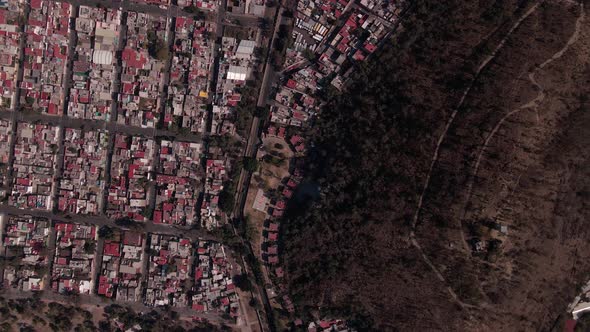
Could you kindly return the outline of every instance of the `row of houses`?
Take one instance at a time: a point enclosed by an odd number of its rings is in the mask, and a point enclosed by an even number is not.
[[[213,0],[177,0],[178,6],[183,7],[193,7],[197,8],[201,10],[210,10],[212,11],[217,9],[217,1]]]
[[[136,302],[141,301],[142,295],[142,286],[143,266],[145,246],[145,239],[144,234],[135,232],[127,231],[122,232],[117,230],[113,234],[111,238],[105,240],[103,245],[101,269],[98,278],[98,283],[97,294],[102,296],[127,302]]]
[[[353,69],[355,64],[363,61],[376,50],[381,41],[385,38],[392,29],[392,25],[388,22],[371,13],[367,12],[361,8],[353,7],[347,12],[347,18],[344,24],[336,28],[336,32],[331,39],[326,40],[325,47],[320,48],[318,53],[319,57],[317,64],[319,71],[327,75],[334,76],[330,83],[337,88],[341,89],[344,82],[350,75]]]
[[[9,185],[7,175],[8,177],[10,147],[12,139],[12,122],[9,120],[0,119],[0,187],[4,187]],[[1,189],[0,197],[6,197],[6,189]]]
[[[64,294],[90,294],[94,287],[94,283],[93,272],[96,264],[95,260],[96,244],[98,237],[95,226],[90,225],[67,223],[55,223],[56,238],[55,251],[51,273],[51,288],[55,291]]]
[[[219,243],[204,241],[198,241],[194,255],[194,281],[192,291],[191,306],[194,310],[199,311],[219,310],[233,317],[237,317],[239,312],[239,299],[231,275],[232,271],[232,267],[227,258],[224,247]]]
[[[156,205],[153,217],[154,223],[189,225],[195,224],[199,218],[197,203],[200,193],[202,174],[201,160],[203,151],[202,145],[198,143],[162,140],[160,146],[158,174],[156,176]]]
[[[60,139],[60,131],[59,127],[43,124],[33,124],[22,122],[18,122],[14,150],[13,175],[12,191],[9,197],[9,204],[21,208],[27,208],[51,210],[53,206],[52,201],[52,192],[55,185],[54,178],[58,146]]]
[[[63,85],[66,69],[69,44],[69,22],[72,12],[70,3],[41,0],[30,0],[30,10],[25,30],[24,67],[23,79],[20,83],[21,95],[20,105],[28,109],[52,115],[62,115],[64,108],[64,92]]]
[[[279,250],[278,245],[280,222],[286,208],[288,200],[292,197],[294,192],[301,180],[301,175],[297,172],[297,174],[284,178],[276,190],[279,193],[278,198],[272,199],[267,199],[265,204],[266,214],[268,218],[264,223],[263,236],[264,240],[262,244],[262,260],[275,268],[274,272],[277,277],[282,277],[282,269],[276,266],[279,264]]]
[[[3,286],[16,288],[27,291],[36,291],[44,288],[48,263],[48,242],[50,227],[48,220],[29,216],[0,216],[0,232],[2,240],[1,254],[5,260],[11,264],[5,264],[3,275]]]
[[[194,243],[188,239],[164,235],[152,234],[149,239],[149,254],[147,286],[145,298],[145,304],[151,306],[163,306],[184,307],[188,306],[200,312],[216,310],[237,316],[239,307],[237,294],[232,279],[232,266],[227,258],[224,248],[221,244],[208,241],[198,241]]]
[[[302,76],[299,81],[295,77],[288,80],[285,85],[279,87],[275,96],[271,109],[271,122],[281,125],[286,126],[305,127],[308,123],[309,119],[317,114],[319,107],[318,103],[314,97],[308,92],[309,88],[299,85],[298,81],[305,85],[307,81]],[[304,72],[314,74],[310,69]]]
[[[72,75],[73,85],[70,91],[70,97],[67,114],[77,118],[100,120],[108,120],[111,114],[114,88],[113,84],[117,74],[115,54],[118,48],[121,30],[121,11],[114,9],[96,8],[85,6],[80,6],[75,21],[75,31],[77,43],[75,47],[74,59],[72,69]]]
[[[227,179],[226,164],[227,160],[217,159],[208,159],[206,162],[206,169],[205,182],[204,197],[201,208],[201,223],[203,227],[210,230],[218,227],[223,224],[222,216],[222,212],[219,205],[220,194],[224,187],[224,183]]]
[[[346,7],[351,0],[302,0],[297,2],[297,10],[295,14],[294,39],[295,43],[295,47],[301,50],[308,49],[314,51],[317,47],[327,36],[331,28],[342,15]]]
[[[175,20],[175,30],[170,76],[170,84],[168,88],[168,97],[164,122],[167,127],[176,129],[185,128],[192,132],[205,132],[210,73],[213,60],[212,51],[213,43],[209,40],[212,28],[211,24],[204,21],[196,21],[190,18],[178,17]]]
[[[110,172],[111,181],[108,187],[108,193],[106,205],[106,215],[113,218],[130,218],[137,221],[145,221],[149,219],[148,191],[147,184],[152,179],[153,161],[155,157],[156,147],[156,142],[152,139],[137,136],[133,136],[121,134],[116,134],[114,138],[114,150],[112,154],[112,158]]]
[[[192,245],[190,239],[185,239],[172,236],[152,234],[150,238],[149,245],[150,257],[149,255],[147,286],[146,291],[145,304],[155,306],[163,306],[186,307],[188,304],[187,294],[189,287],[189,269]]]
[[[64,128],[64,157],[63,169],[59,183],[57,207],[59,211],[80,214],[90,214],[95,215],[102,211],[103,194],[105,186],[105,168],[108,149],[108,134],[100,130],[85,130]]]
[[[19,65],[20,45],[20,41],[22,37],[22,30],[20,25],[20,21],[23,14],[23,5],[19,0],[0,1],[0,107],[5,110],[12,110],[15,104],[15,94],[17,83],[17,74]]]
[[[168,18],[135,12],[128,12],[126,23],[127,30],[125,46],[122,52],[122,69],[117,122],[122,124],[152,128],[156,128],[162,109],[162,93],[165,76],[166,62],[168,56]]]

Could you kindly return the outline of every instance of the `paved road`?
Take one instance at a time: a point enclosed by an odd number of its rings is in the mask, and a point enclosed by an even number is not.
[[[268,42],[268,52],[263,64],[264,70],[263,81],[260,87],[257,105],[265,107],[268,95],[268,90],[271,83],[270,79],[274,74],[274,69],[270,62],[272,51],[272,47],[277,37],[280,23],[280,16],[283,11],[281,2],[275,12],[273,22],[273,36]],[[251,174],[245,170],[242,170],[238,181],[236,198],[233,215],[237,218],[242,219],[250,181]],[[265,309],[265,312],[268,323],[268,328],[271,332],[276,330],[273,314],[273,310],[265,287],[260,286],[265,284],[266,280],[255,280],[257,281],[254,285],[258,294],[259,294]],[[260,118],[253,117],[249,135],[247,139],[246,148],[244,152],[244,156],[249,157],[255,157],[259,140],[259,134]],[[251,254],[254,255],[251,243],[244,241]],[[247,267],[245,260],[243,264]],[[251,270],[248,274],[252,275]],[[257,279],[256,275],[253,276]]]
[[[257,102],[257,107],[266,107],[268,95],[274,74],[274,69],[270,62],[272,54],[272,47],[277,36],[280,24],[281,15],[284,9],[280,5],[276,10],[273,20],[273,37],[268,40],[267,51],[263,66],[264,70],[263,79],[259,91]],[[243,212],[249,184],[250,180],[250,174],[243,169],[238,180],[236,199],[234,209],[234,215],[241,217]],[[260,118],[255,116],[252,121],[244,155],[247,157],[255,157],[257,150],[257,146],[259,143],[259,134]]]
[[[187,237],[193,239],[200,239],[220,242],[220,239],[216,236],[206,232],[207,231],[172,225],[158,224],[136,223],[128,227],[121,227],[115,224],[115,221],[103,215],[81,215],[54,213],[50,211],[42,210],[22,209],[12,206],[4,204],[0,204],[0,214],[17,215],[30,215],[49,219],[60,222],[73,222],[91,224],[95,225],[99,227],[103,226],[107,226],[125,229],[135,229],[139,231],[144,232],[164,234]]]
[[[105,129],[111,132],[129,135],[138,135],[146,137],[151,137],[164,136],[183,141],[197,142],[201,142],[206,135],[197,133],[181,134],[173,131],[162,129],[147,128],[121,124],[110,121],[83,119],[71,117],[66,115],[62,116],[55,116],[33,112],[20,112],[0,111],[0,118],[28,122],[39,122],[57,126],[61,125],[70,128],[94,130],[101,129]]]
[[[114,0],[110,1],[98,0],[50,0],[50,1],[71,3],[70,4],[78,6],[82,6],[97,7],[121,9],[125,11],[134,11],[153,15],[166,16],[171,15],[174,17],[192,17],[194,14],[189,13],[174,5],[168,6],[165,8],[158,7],[160,6],[124,0],[126,1]]]
[[[106,8],[122,9],[124,11],[134,11],[158,16],[177,17],[193,17],[197,15],[195,13],[191,13],[176,5],[170,5],[161,7],[149,4],[130,1],[127,0],[123,1],[112,0],[114,1],[94,0],[49,0],[69,3],[73,5],[95,7],[99,6]],[[239,21],[241,26],[255,27],[259,24],[258,17],[250,14],[229,13],[225,13],[225,7],[224,5],[222,21],[223,23],[223,17],[227,16],[229,22],[234,21]],[[209,22],[216,22],[219,15],[211,15],[214,13],[203,9],[202,13],[205,14],[206,19],[205,20]],[[214,20],[210,17],[217,16]]]
[[[246,14],[230,13],[226,13],[225,18],[223,21],[224,24],[229,25],[241,27],[257,28],[260,24],[260,17],[252,15]]]

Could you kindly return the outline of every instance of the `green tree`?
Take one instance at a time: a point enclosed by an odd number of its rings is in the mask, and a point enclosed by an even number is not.
[[[249,157],[244,157],[243,160],[243,167],[246,171],[251,172],[256,172],[258,169],[258,162],[255,158]]]
[[[105,226],[100,227],[99,231],[98,229],[98,234],[99,238],[110,239],[114,236],[114,232],[112,228],[108,226],[105,225]]]
[[[219,206],[222,211],[228,214],[232,212],[235,204],[235,198],[233,194],[225,190],[224,190],[220,193],[219,198]]]

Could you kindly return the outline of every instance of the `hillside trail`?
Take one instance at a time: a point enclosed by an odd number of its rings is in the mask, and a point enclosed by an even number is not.
[[[538,108],[544,100],[546,96],[544,87],[537,82],[536,78],[536,74],[541,70],[554,61],[560,59],[574,43],[576,43],[579,37],[585,17],[584,3],[580,2],[580,14],[577,18],[574,31],[563,48],[558,51],[529,73],[528,77],[530,81],[536,88],[539,91],[536,97],[519,107],[509,112],[503,117],[498,122],[485,140],[480,150],[468,183],[468,191],[462,211],[463,211],[460,220],[460,225],[464,221],[467,213],[467,206],[472,196],[473,186],[478,173],[483,156],[490,142],[494,136],[501,127],[505,121],[515,114],[527,110],[532,110],[538,113]],[[464,238],[463,228],[460,226],[461,237]]]
[[[475,73],[473,78],[468,86],[464,91],[460,99],[458,104],[452,112],[446,123],[443,133],[440,136],[435,147],[434,153],[431,159],[430,165],[418,202],[411,226],[411,237],[414,237],[414,231],[417,224],[423,203],[424,197],[429,186],[434,167],[438,160],[440,147],[445,139],[450,128],[455,118],[473,87],[478,78],[481,73],[496,56],[503,47],[508,39],[512,34],[521,24],[528,17],[545,1],[541,0],[536,3],[526,11],[524,15],[519,18],[489,55],[484,60],[480,65]],[[468,251],[468,245],[463,237],[462,242],[464,242],[464,249]]]
[[[545,1],[543,0],[538,1],[521,16],[514,24],[490,54],[480,65],[475,73],[473,78],[470,83],[464,91],[458,103],[446,123],[444,130],[439,138],[435,147],[434,153],[431,159],[430,167],[425,180],[411,224],[410,239],[412,244],[420,253],[424,261],[431,269],[436,274],[437,278],[447,285],[446,289],[455,302],[464,308],[470,308],[475,306],[464,302],[459,298],[442,274],[426,255],[416,239],[415,230],[423,203],[424,197],[428,189],[434,167],[438,160],[440,148],[456,116],[463,105],[467,97],[472,89],[480,74],[495,57],[505,44],[507,40],[512,34],[522,23],[528,17]],[[463,234],[462,235],[463,250],[468,252],[469,248]]]

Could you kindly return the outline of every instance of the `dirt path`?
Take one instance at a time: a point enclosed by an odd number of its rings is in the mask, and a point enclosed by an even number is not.
[[[562,57],[569,48],[572,45],[578,40],[582,24],[585,19],[584,3],[579,3],[580,9],[580,14],[576,22],[574,31],[563,48],[558,51],[528,74],[529,79],[538,90],[537,96],[525,104],[511,111],[501,118],[485,140],[479,152],[478,156],[468,183],[468,191],[459,223],[461,226],[467,213],[467,205],[472,196],[473,186],[478,173],[481,161],[490,141],[508,118],[515,114],[525,110],[532,110],[538,113],[538,108],[544,100],[546,96],[544,88],[536,80],[536,76],[537,72],[556,60]],[[460,227],[461,238],[465,239],[463,228]]]
[[[413,236],[410,241],[414,247],[420,251],[421,256],[424,261],[431,269],[435,274],[440,281],[447,285],[446,288],[447,291],[454,301],[462,307],[465,308],[477,308],[477,306],[463,302],[454,291],[448,284],[445,278],[431,261],[425,254],[417,240]]]
[[[478,68],[472,80],[463,93],[457,105],[448,119],[443,132],[439,138],[434,152],[422,191],[418,200],[417,207],[412,220],[411,227],[410,237],[412,245],[419,251],[422,257],[425,262],[443,283],[447,285],[447,290],[453,299],[461,306],[465,308],[474,306],[462,302],[443,276],[426,255],[416,239],[415,230],[419,217],[423,203],[424,197],[429,186],[433,170],[435,165],[438,160],[440,147],[445,139],[450,127],[459,111],[463,105],[466,98],[472,89],[480,74],[495,57],[505,44],[507,40],[511,35],[521,24],[529,16],[537,9],[544,0],[540,0],[527,10],[524,15],[519,18],[495,48],[489,56],[485,58]],[[468,252],[469,248],[463,234],[461,234],[464,249]]]
[[[481,63],[468,87],[466,88],[461,97],[458,104],[447,121],[445,128],[438,140],[432,157],[430,166],[418,203],[412,222],[412,236],[418,220],[422,206],[425,194],[429,186],[432,173],[435,165],[438,160],[440,147],[446,136],[450,127],[459,111],[463,105],[466,98],[472,89],[480,74],[495,57],[500,50],[505,44],[510,35],[520,26],[522,22],[536,10],[543,1],[541,0],[531,7],[511,28],[488,57]],[[465,239],[463,239],[465,250],[468,250]]]

